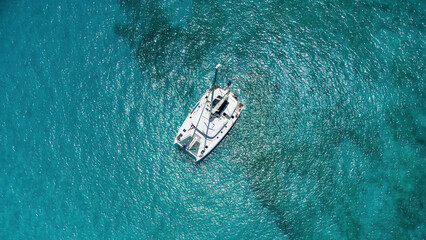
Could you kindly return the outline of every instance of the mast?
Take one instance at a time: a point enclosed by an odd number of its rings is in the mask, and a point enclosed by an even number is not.
[[[212,92],[210,104],[211,105],[210,110],[210,114],[211,116],[211,112],[213,107],[213,102],[214,94],[215,84],[219,68],[221,67],[221,64],[218,64],[216,67],[216,69],[214,79],[212,85]]]
[[[215,86],[216,77],[217,77],[218,70],[221,66],[219,63],[216,67],[216,70],[214,79],[212,85],[212,95],[211,100],[210,114],[211,116],[211,112],[213,103],[213,98]],[[196,130],[197,129],[199,123],[205,108],[204,106],[202,110],[202,111],[196,125],[195,126]],[[193,138],[194,136],[196,131],[195,129],[193,134],[192,137]]]

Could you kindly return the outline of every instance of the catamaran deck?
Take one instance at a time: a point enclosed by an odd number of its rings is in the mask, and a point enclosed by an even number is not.
[[[219,143],[224,137],[235,123],[239,116],[243,108],[243,104],[237,100],[237,96],[234,92],[227,88],[221,88],[215,85],[215,87],[208,90],[205,93],[189,114],[180,128],[175,139],[175,144],[178,144],[182,147],[199,161],[209,154]]]

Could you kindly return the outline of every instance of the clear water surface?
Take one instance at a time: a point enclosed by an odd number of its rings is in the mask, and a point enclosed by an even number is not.
[[[101,1],[5,0],[0,2],[0,239],[424,239],[426,235],[425,214],[426,179],[425,172],[426,113],[425,108],[425,2],[420,0],[300,1],[207,1],[189,0],[173,1],[113,0]],[[246,108],[238,122],[221,144],[203,163],[197,164],[173,144],[173,137],[188,111],[210,84],[217,62],[223,65],[219,78],[222,83],[231,80]]]

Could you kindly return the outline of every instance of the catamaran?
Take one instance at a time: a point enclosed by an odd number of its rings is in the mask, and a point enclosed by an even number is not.
[[[222,88],[215,84],[218,71],[221,65],[219,63],[216,67],[216,71],[212,85],[195,105],[181,126],[175,138],[174,144],[177,144],[183,148],[194,157],[195,157],[197,162],[202,160],[204,158],[216,147],[229,131],[238,119],[240,115],[244,105],[237,100],[237,94],[236,94],[227,87]],[[228,81],[228,87],[231,84]]]

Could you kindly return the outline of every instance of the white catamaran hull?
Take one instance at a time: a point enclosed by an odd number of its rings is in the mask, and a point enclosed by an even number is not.
[[[243,108],[243,104],[237,100],[236,94],[227,88],[221,88],[214,84],[214,88],[208,89],[189,114],[180,128],[174,142],[182,147],[199,161],[205,157],[216,147],[229,131],[238,119]]]

